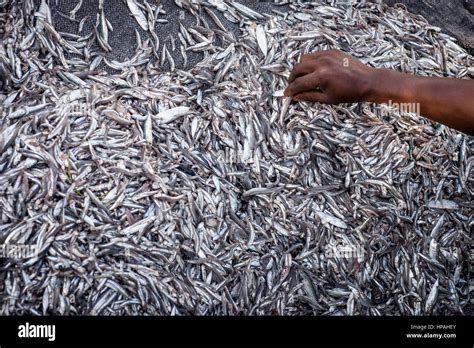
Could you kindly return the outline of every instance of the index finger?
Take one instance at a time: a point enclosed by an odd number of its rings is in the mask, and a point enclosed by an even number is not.
[[[297,78],[311,73],[315,71],[315,65],[313,61],[304,61],[306,62],[302,62],[295,65],[288,79],[288,84],[290,84]]]
[[[317,73],[313,73],[297,78],[293,83],[289,84],[284,93],[285,96],[293,96],[297,94],[313,90],[319,88],[319,79]]]

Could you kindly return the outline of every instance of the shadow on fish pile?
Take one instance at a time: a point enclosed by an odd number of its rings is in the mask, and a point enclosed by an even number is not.
[[[460,314],[469,301],[468,274],[472,194],[473,139],[405,111],[367,104],[331,106],[291,102],[280,95],[292,67],[303,53],[340,47],[370,65],[429,75],[468,77],[472,57],[438,29],[403,10],[362,3],[350,9],[325,6],[294,4],[288,14],[262,18],[237,5],[199,5],[210,11],[232,11],[243,18],[242,35],[236,42],[221,29],[211,37],[220,39],[222,44],[196,42],[206,53],[202,61],[189,71],[164,72],[151,59],[154,50],[145,39],[134,60],[116,65],[119,70],[115,76],[95,69],[101,49],[90,49],[95,33],[83,40],[59,35],[50,20],[46,3],[35,9],[29,1],[8,5],[0,55],[5,87],[1,95],[0,170],[1,213],[0,242],[4,245],[31,245],[35,251],[30,257],[7,257],[0,270],[3,298],[0,314],[196,314],[381,315]]]

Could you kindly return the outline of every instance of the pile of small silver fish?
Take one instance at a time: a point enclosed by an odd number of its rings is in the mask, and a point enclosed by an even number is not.
[[[123,63],[106,58],[113,30],[99,1],[96,29],[91,33],[69,34],[55,30],[50,1],[4,1],[0,9],[0,239],[1,245],[33,245],[36,253],[26,258],[0,258],[0,315],[242,315],[387,315],[462,314],[469,302],[469,247],[472,243],[473,138],[404,110],[369,104],[323,105],[292,101],[282,96],[290,71],[302,54],[333,48],[342,49],[368,64],[423,75],[472,78],[472,57],[449,36],[402,8],[361,1],[346,7],[336,1],[290,2],[288,10],[261,14],[236,1],[208,0],[175,0],[176,4],[196,17],[195,27],[182,27],[173,47],[162,44],[154,31],[165,5],[152,1],[126,0],[131,17],[149,36],[137,35],[137,54]],[[185,71],[174,63],[170,50],[203,52],[203,61]],[[240,38],[227,31],[221,16],[240,25]],[[68,16],[75,17],[81,1]],[[166,61],[172,67],[166,71],[161,67]]]

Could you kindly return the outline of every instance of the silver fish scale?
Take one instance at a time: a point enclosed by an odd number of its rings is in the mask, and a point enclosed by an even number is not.
[[[0,50],[2,85],[0,113],[0,242],[4,245],[31,245],[37,252],[25,257],[7,257],[2,264],[0,287],[5,299],[0,306],[0,314],[123,315],[235,315],[239,314],[324,315],[382,315],[463,314],[469,302],[468,250],[472,225],[474,139],[413,114],[368,104],[333,106],[292,102],[281,96],[291,69],[302,54],[330,48],[344,49],[368,64],[422,74],[462,78],[472,76],[472,58],[453,39],[409,12],[363,1],[349,9],[316,1],[309,4],[292,2],[287,12],[264,17],[238,2],[175,0],[176,4],[193,16],[211,11],[241,24],[239,38],[223,30],[211,30],[201,20],[193,27],[182,27],[179,38],[170,38],[159,45],[153,33],[140,36],[135,56],[121,62],[106,58],[115,31],[99,8],[96,26],[76,37],[55,29],[47,0],[10,2],[1,12],[7,12]],[[129,0],[120,7],[144,28],[151,28],[165,7]],[[171,61],[173,48],[185,56],[187,49],[203,52],[204,59],[188,70],[163,71],[158,60]],[[103,62],[117,71],[113,74],[97,67]],[[80,22],[80,5],[69,14]]]

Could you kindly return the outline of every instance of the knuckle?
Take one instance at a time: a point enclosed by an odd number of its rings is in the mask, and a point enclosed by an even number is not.
[[[311,60],[313,58],[312,55],[308,54],[305,54],[301,56],[300,61],[301,62],[303,62]]]
[[[318,77],[319,77],[320,84],[325,85],[326,85],[330,82],[331,78],[331,76],[330,69],[324,68],[320,70],[319,73]]]
[[[332,65],[333,61],[331,57],[322,57],[318,65],[320,71],[323,70],[325,70]]]
[[[303,65],[301,61],[300,63],[297,63],[294,67],[293,72],[297,72],[297,71],[301,70]]]

